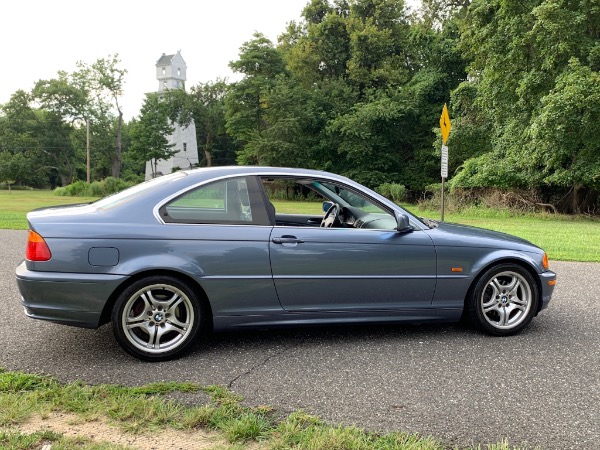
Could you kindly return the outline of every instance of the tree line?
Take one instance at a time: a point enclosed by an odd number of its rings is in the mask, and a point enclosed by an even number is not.
[[[373,188],[388,183],[401,184],[416,197],[433,190],[439,181],[440,132],[437,126],[443,104],[447,102],[452,120],[449,185],[455,191],[484,192],[489,189],[525,192],[536,201],[565,212],[596,212],[600,187],[600,142],[595,136],[600,117],[600,2],[596,0],[423,0],[419,11],[413,12],[400,0],[309,0],[299,22],[290,22],[275,44],[258,32],[245,42],[230,67],[242,76],[240,81],[219,80],[146,98],[138,119],[123,123],[118,101],[123,92],[123,75],[117,56],[80,66],[78,71],[38,82],[31,92],[18,91],[0,111],[0,181],[12,177],[16,182],[35,186],[64,184],[83,177],[85,130],[82,124],[90,119],[92,139],[92,177],[139,177],[147,160],[168,158],[172,151],[166,139],[173,125],[195,121],[201,165],[254,164],[316,168],[344,174]]]

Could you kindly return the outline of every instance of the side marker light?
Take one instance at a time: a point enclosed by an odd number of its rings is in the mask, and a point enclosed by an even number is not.
[[[542,264],[544,269],[548,269],[549,267],[549,262],[547,254],[544,252]]]

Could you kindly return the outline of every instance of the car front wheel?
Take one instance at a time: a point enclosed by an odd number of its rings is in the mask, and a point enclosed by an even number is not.
[[[491,268],[479,279],[468,300],[468,311],[470,319],[481,329],[493,335],[504,336],[517,334],[530,323],[536,313],[539,299],[538,288],[531,274],[521,266],[514,264],[503,264]]]
[[[202,310],[199,298],[187,284],[176,278],[168,276],[152,276],[137,281],[127,288],[117,299],[112,315],[113,332],[119,344],[130,354],[146,361],[159,361],[168,360],[181,355],[193,344],[200,331]]]

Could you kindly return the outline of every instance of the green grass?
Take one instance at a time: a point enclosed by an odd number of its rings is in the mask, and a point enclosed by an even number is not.
[[[52,191],[27,190],[8,191],[6,190],[0,190],[0,228],[7,229],[27,229],[26,213],[34,209],[50,206],[79,203],[85,203],[97,200],[95,197],[64,197],[54,195]]]
[[[600,262],[600,218],[545,214],[516,214],[510,212],[479,208],[471,208],[458,213],[449,213],[445,215],[445,221],[486,228],[511,234],[524,238],[546,250],[551,260]],[[48,191],[0,191],[0,228],[13,229],[27,229],[26,213],[32,209],[62,204],[90,202],[96,199],[92,197],[59,197]],[[274,202],[277,212],[323,215],[320,202],[304,202],[279,200]],[[402,205],[417,215],[435,219],[440,219],[440,211],[420,211],[413,205]]]
[[[596,217],[547,214],[520,214],[511,212],[480,208],[471,208],[458,213],[445,214],[445,222],[452,222],[499,231],[521,237],[544,249],[552,260],[594,262],[600,262],[600,218]],[[440,211],[420,211],[415,206],[406,205],[416,215],[440,220]]]
[[[18,425],[37,415],[44,416],[50,413],[75,414],[82,423],[105,419],[126,433],[155,432],[166,429],[216,431],[236,449],[258,448],[269,450],[297,449],[324,450],[336,449],[369,450],[373,449],[412,450],[443,450],[449,448],[433,438],[403,433],[380,433],[368,432],[356,427],[332,426],[315,417],[300,411],[284,416],[265,406],[251,407],[243,405],[241,397],[220,386],[201,387],[186,383],[161,383],[135,388],[106,385],[90,386],[80,382],[64,385],[49,377],[13,372],[5,372],[0,369],[0,448],[27,449],[39,449],[45,444],[57,448],[113,449],[122,448],[106,443],[95,443],[85,439],[67,439],[57,433],[41,432],[30,434],[19,433]],[[208,405],[188,407],[165,398],[165,394],[173,392],[195,392],[202,390],[212,398]],[[508,450],[512,448],[506,443],[472,447],[472,449]]]

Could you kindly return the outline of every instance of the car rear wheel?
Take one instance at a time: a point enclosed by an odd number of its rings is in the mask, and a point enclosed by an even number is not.
[[[481,329],[493,335],[504,336],[517,334],[530,323],[536,313],[539,300],[538,288],[531,274],[521,266],[514,264],[503,264],[491,268],[479,278],[468,300],[468,311],[471,321]]]
[[[146,361],[165,361],[181,355],[193,344],[200,331],[202,322],[202,311],[200,299],[187,284],[176,278],[168,276],[153,276],[136,281],[123,292],[116,301],[112,316],[113,332],[119,344],[130,354]]]

